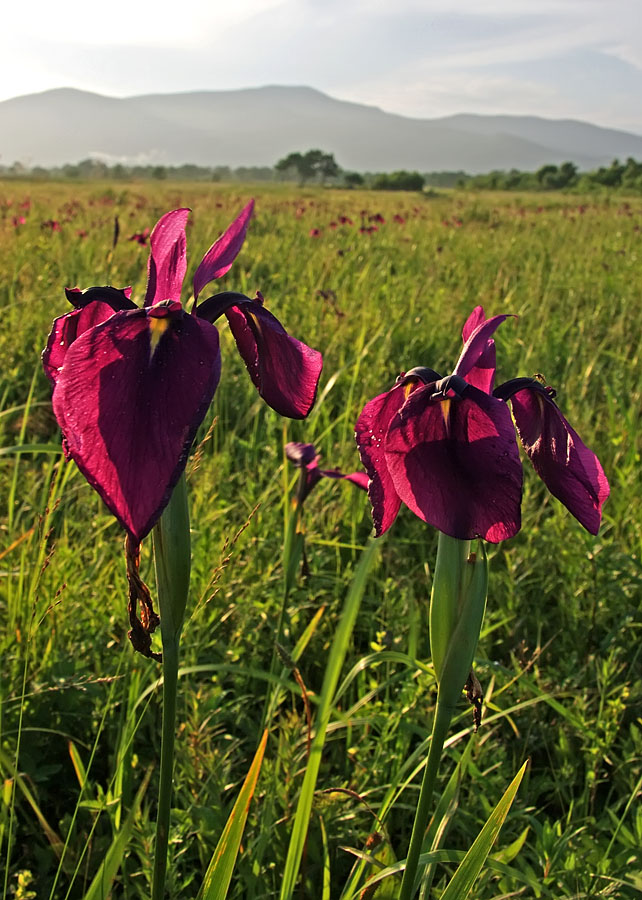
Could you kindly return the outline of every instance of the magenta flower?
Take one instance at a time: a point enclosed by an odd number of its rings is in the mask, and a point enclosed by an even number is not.
[[[297,503],[302,504],[316,484],[323,478],[340,479],[348,481],[367,491],[368,486],[368,475],[362,471],[345,474],[338,469],[328,470],[319,469],[319,457],[313,444],[295,442],[291,442],[285,445],[286,456],[294,465],[304,471],[306,476],[300,483],[297,494]]]
[[[609,485],[597,457],[585,446],[554,403],[555,392],[534,378],[516,378],[493,390],[495,371],[495,347],[491,335],[507,315],[485,319],[483,308],[477,306],[463,327],[464,346],[453,374],[445,378],[428,368],[416,368],[400,376],[391,390],[376,397],[365,406],[355,427],[360,456],[370,478],[368,489],[377,536],[388,530],[403,502],[423,520],[452,537],[465,541],[479,536],[493,543],[515,536],[521,524],[522,469],[509,402],[522,445],[545,485],[590,533],[596,534],[600,526],[602,505],[609,495]]]
[[[66,290],[74,310],[55,320],[43,357],[45,371],[53,385],[53,409],[62,431],[64,448],[133,539],[139,542],[156,523],[182,472],[195,434],[208,409],[220,377],[219,335],[213,320],[225,314],[254,384],[265,401],[282,415],[304,419],[314,403],[322,362],[321,355],[287,334],[277,319],[263,307],[260,295],[256,300],[230,291],[207,299],[189,313],[180,305],[181,290],[186,270],[186,226],[189,209],[177,209],[162,216],[150,235],[147,288],[142,309],[131,302],[131,290],[102,287]],[[251,202],[204,256],[194,275],[194,295],[197,299],[206,285],[227,273],[243,244],[253,207]]]

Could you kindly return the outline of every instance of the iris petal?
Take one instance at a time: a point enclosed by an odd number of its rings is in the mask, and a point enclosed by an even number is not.
[[[73,342],[89,329],[105,321],[115,313],[110,304],[99,301],[94,301],[86,305],[55,319],[45,348],[42,354],[42,361],[45,373],[54,387],[57,382],[67,354]]]
[[[423,520],[454,538],[466,540],[480,536],[492,543],[512,537],[519,531],[522,472],[513,424],[506,404],[471,386],[462,399],[437,400],[432,397],[433,387],[427,384],[413,392],[401,410],[392,420],[385,439],[385,461],[397,494],[405,504]]]
[[[186,269],[186,244],[185,229],[190,210],[185,207],[165,213],[155,225],[150,236],[150,255],[148,261],[148,279],[144,305],[146,307],[167,300],[180,300],[181,291]]]
[[[487,349],[489,340],[496,329],[509,315],[505,313],[481,322],[469,335],[463,348],[453,373],[466,379],[471,371],[480,361]]]
[[[65,293],[68,300],[76,309],[86,306],[95,301],[100,301],[108,304],[114,312],[126,309],[137,308],[131,299],[132,287],[127,287],[123,289],[118,289],[111,286],[93,286],[82,290],[78,288],[65,288]]]
[[[212,398],[220,376],[220,358],[217,328],[184,313],[176,303],[170,306],[116,313],[106,321],[84,332],[69,348],[53,394],[53,406],[70,453],[87,479],[133,538],[140,541],[157,521],[184,467],[191,444]]]
[[[389,391],[379,395],[365,405],[355,427],[355,436],[361,459],[369,477],[368,493],[372,508],[373,521],[376,535],[380,536],[392,525],[400,508],[401,502],[389,472],[384,451],[384,440],[390,423],[406,400],[407,386],[399,383]]]
[[[567,421],[553,400],[540,388],[530,389],[526,388],[516,392],[510,398],[514,417],[520,439],[537,473],[554,496],[561,501],[579,522],[592,534],[597,534],[600,526],[602,505],[609,495],[610,490],[608,482],[598,458],[583,442]]]
[[[473,366],[465,376],[465,380],[470,384],[487,393],[492,393],[494,382],[496,366],[496,358],[495,343],[492,339],[488,339],[485,348]],[[465,344],[476,329],[486,321],[483,306],[477,306],[471,313],[462,329],[462,337]]]
[[[244,242],[247,230],[254,206],[253,199],[242,211],[235,221],[230,225],[224,233],[210,248],[204,256],[194,275],[194,297],[197,299],[203,287],[215,279],[222,277],[230,269]]]
[[[249,302],[227,308],[225,312],[240,354],[261,397],[279,414],[296,419],[301,419],[307,416],[315,402],[318,382],[322,367],[322,354],[287,334],[280,322],[256,300]]]

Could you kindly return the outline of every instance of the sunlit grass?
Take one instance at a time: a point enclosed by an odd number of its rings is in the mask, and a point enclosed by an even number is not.
[[[541,372],[558,391],[559,406],[603,463],[612,487],[601,535],[592,539],[527,470],[521,534],[491,550],[491,587],[477,670],[488,694],[487,723],[473,743],[446,847],[465,851],[526,757],[532,762],[501,836],[504,849],[529,829],[510,865],[521,878],[488,869],[474,893],[481,899],[523,890],[526,897],[633,896],[642,865],[642,817],[638,810],[642,756],[640,667],[642,508],[640,474],[642,205],[559,196],[445,194],[437,197],[261,186],[255,190],[217,185],[52,185],[0,183],[0,480],[2,487],[0,559],[0,767],[5,787],[0,800],[0,884],[5,898],[25,879],[37,897],[83,897],[160,748],[160,713],[155,664],[134,656],[128,643],[122,532],[78,472],[63,460],[39,357],[53,318],[67,311],[64,286],[131,285],[139,300],[145,287],[147,248],[127,239],[174,206],[191,205],[194,223],[188,230],[188,278],[208,246],[254,194],[258,208],[242,253],[221,285],[253,294],[257,288],[290,332],[325,353],[318,404],[307,422],[285,422],[258,399],[226,328],[222,328],[223,378],[199,438],[212,431],[189,478],[194,557],[191,605],[183,641],[170,897],[194,897],[260,739],[275,625],[282,596],[283,485],[296,477],[284,469],[284,442],[314,441],[328,466],[358,467],[352,429],[365,400],[389,388],[399,371],[426,364],[447,375],[459,354],[461,325],[473,306],[517,314],[497,331],[499,380]],[[324,865],[330,867],[331,898],[338,898],[355,861],[342,847],[363,849],[375,829],[384,837],[375,853],[387,866],[405,852],[419,782],[410,775],[423,758],[434,702],[434,681],[428,660],[426,560],[433,559],[437,539],[407,511],[400,515],[368,581],[328,729],[303,868],[305,897],[318,898]],[[321,606],[325,609],[297,665],[315,710],[341,605],[371,528],[364,494],[330,482],[321,484],[306,503],[306,546],[310,575],[290,594],[285,638],[290,652]],[[306,714],[299,688],[290,680],[275,718],[230,897],[277,897],[306,760]],[[149,896],[156,770],[135,822],[116,897]],[[468,745],[470,714],[462,707],[443,774],[444,784]],[[443,888],[454,862],[436,867],[434,888]],[[113,248],[114,217],[121,235]]]

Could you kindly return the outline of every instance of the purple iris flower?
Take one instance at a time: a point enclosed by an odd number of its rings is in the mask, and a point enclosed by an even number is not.
[[[443,378],[432,369],[418,367],[400,376],[392,389],[366,404],[356,424],[356,438],[362,460],[370,479],[368,489],[377,536],[385,532],[392,524],[403,501],[419,518],[460,541],[481,537],[493,543],[515,536],[521,524],[522,467],[514,427],[535,469],[553,495],[558,498],[591,534],[599,532],[602,506],[609,494],[609,485],[598,458],[584,444],[554,403],[555,391],[535,378],[516,378],[494,389],[495,367],[495,344],[491,336],[507,315],[486,319],[481,305],[472,312],[463,328],[464,347],[452,375]]]
[[[229,291],[195,304],[207,284],[227,273],[242,246],[253,209],[252,201],[206,253],[194,274],[194,306],[189,314],[181,305],[181,291],[186,270],[186,226],[189,209],[178,209],[165,214],[151,231],[146,294],[142,309],[131,301],[131,289],[104,287],[65,291],[75,309],[55,320],[43,356],[43,366],[53,386],[53,409],[62,431],[64,448],[135,542],[140,542],[156,523],[185,466],[188,452],[218,385],[221,368],[218,330],[212,322],[225,313],[244,362],[260,395],[281,415],[304,419],[313,405],[322,364],[321,354],[288,335],[278,320],[264,307],[261,295],[254,299]]]
[[[337,469],[331,470],[323,470],[319,468],[319,457],[313,444],[294,442],[286,443],[285,449],[287,458],[305,473],[305,478],[301,479],[297,493],[297,504],[302,504],[310,492],[323,477],[335,479],[342,479],[350,482],[367,491],[369,479],[367,474],[361,471],[345,474]]]

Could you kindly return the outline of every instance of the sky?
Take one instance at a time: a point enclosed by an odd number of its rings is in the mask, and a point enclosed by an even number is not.
[[[370,104],[408,117],[431,118],[460,113],[539,115],[552,118],[573,118],[642,134],[642,0],[232,0],[185,0],[167,5],[147,0],[111,0],[103,5],[82,0],[33,0],[29,3],[8,1],[3,6],[0,39],[0,100],[58,87],[73,87],[112,96],[204,90],[226,90],[275,84],[311,86],[339,99]]]

